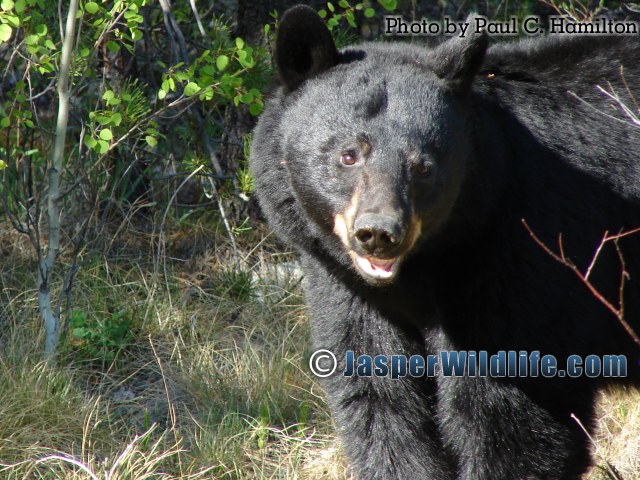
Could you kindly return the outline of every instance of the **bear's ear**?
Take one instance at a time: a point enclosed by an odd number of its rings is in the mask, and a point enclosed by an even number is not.
[[[298,5],[286,11],[278,28],[275,54],[277,68],[281,82],[291,92],[307,79],[325,71],[338,63],[338,53],[331,34],[319,16],[312,8],[302,5]]]
[[[463,37],[456,37],[445,42],[432,51],[429,66],[439,78],[445,80],[453,91],[464,92],[469,89],[483,61],[488,45],[488,38],[485,31],[476,29],[475,14],[467,16],[468,33]]]

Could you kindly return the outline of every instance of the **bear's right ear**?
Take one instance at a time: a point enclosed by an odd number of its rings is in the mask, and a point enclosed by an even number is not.
[[[338,63],[338,53],[331,34],[317,13],[312,8],[302,5],[298,5],[286,11],[278,28],[275,54],[277,68],[281,82],[289,91],[293,91],[309,78],[325,71]]]

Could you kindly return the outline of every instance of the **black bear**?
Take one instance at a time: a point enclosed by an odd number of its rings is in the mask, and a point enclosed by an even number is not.
[[[614,381],[640,382],[640,347],[602,300],[624,305],[623,317],[636,333],[640,332],[640,233],[600,244],[606,231],[614,235],[640,227],[640,129],[599,85],[634,109],[632,90],[640,85],[640,41],[638,36],[551,36],[492,46],[483,32],[475,30],[430,49],[405,43],[373,43],[337,50],[328,30],[312,9],[298,5],[282,16],[274,55],[281,83],[269,100],[254,133],[251,161],[259,202],[272,228],[301,254],[314,348],[332,351],[341,366],[323,382],[355,479],[489,480],[578,479],[590,464],[589,445],[575,417],[589,430],[594,425],[594,396],[599,387]],[[484,358],[513,360],[512,353],[526,356],[525,370],[477,372]],[[535,240],[564,255],[587,279],[592,288],[543,249]],[[466,353],[467,371],[457,375],[445,372],[445,359]],[[582,375],[560,368],[575,355],[593,360]],[[619,380],[593,358],[619,360]],[[405,366],[409,358],[413,374],[390,374],[389,365]],[[422,374],[420,358],[437,361],[432,374]],[[536,360],[556,358],[558,370]],[[367,359],[373,359],[374,373],[367,369]]]

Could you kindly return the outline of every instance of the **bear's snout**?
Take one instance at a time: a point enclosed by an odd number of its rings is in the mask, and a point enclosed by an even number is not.
[[[406,228],[399,219],[393,216],[369,213],[359,216],[354,223],[354,236],[358,246],[364,253],[381,257],[389,257],[403,241],[406,233]]]

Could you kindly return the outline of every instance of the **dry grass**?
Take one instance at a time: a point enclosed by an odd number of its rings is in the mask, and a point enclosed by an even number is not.
[[[333,443],[331,422],[317,386],[305,369],[309,331],[296,277],[283,277],[272,283],[264,267],[287,259],[268,242],[238,242],[243,258],[240,262],[229,261],[235,256],[214,223],[205,218],[192,223],[166,225],[161,244],[157,236],[122,237],[110,247],[118,254],[86,257],[76,281],[73,311],[93,336],[81,339],[73,337],[73,324],[57,365],[42,362],[40,352],[42,341],[34,298],[32,265],[29,249],[7,229],[2,247],[6,253],[0,262],[0,277],[3,289],[0,319],[0,478],[105,479],[184,478],[303,478],[309,463],[317,470],[317,452],[328,450]],[[126,320],[129,332],[126,338],[109,338],[123,334],[108,328],[121,318]],[[139,251],[153,252],[146,259]]]
[[[595,436],[594,455],[597,465],[586,477],[589,480],[613,479],[618,480],[636,480],[640,478],[640,390],[631,388],[627,389],[620,388],[603,392],[600,396],[598,406],[599,430]]]

